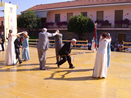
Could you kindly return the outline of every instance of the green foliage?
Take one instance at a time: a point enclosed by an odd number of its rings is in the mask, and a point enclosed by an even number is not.
[[[24,28],[29,30],[34,29],[38,29],[39,28],[39,24],[40,20],[35,14],[36,13],[30,10],[26,12],[22,12],[20,16],[18,18],[18,22],[17,20],[18,24],[19,29],[20,28]]]
[[[31,36],[30,39],[38,39],[38,37],[36,36]]]
[[[93,21],[89,18],[85,16],[84,16],[81,14],[76,16],[71,17],[67,26],[68,27],[68,31],[76,33],[79,37],[80,40],[81,38],[82,37],[84,33],[89,33],[93,32],[95,27]]]

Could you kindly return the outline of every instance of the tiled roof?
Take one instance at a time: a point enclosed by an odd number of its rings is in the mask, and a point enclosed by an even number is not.
[[[92,5],[107,4],[123,3],[127,3],[131,2],[131,0],[76,0],[74,1],[60,2],[58,3],[44,4],[33,6],[33,7],[26,10],[26,11],[30,9],[33,10],[37,10],[48,9],[57,8],[72,7],[77,6]]]

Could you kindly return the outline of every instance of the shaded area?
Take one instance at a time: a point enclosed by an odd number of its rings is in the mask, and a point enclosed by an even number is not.
[[[46,63],[46,65],[55,65],[57,63]]]
[[[15,69],[10,68],[4,69],[0,69],[0,72],[13,72],[26,71],[40,71],[39,68],[27,69],[16,69],[17,67],[18,66],[14,67]]]
[[[4,62],[5,61],[0,61],[0,68],[1,68],[5,67]]]
[[[53,78],[53,80],[60,80],[73,81],[79,81],[92,80],[100,80],[105,78],[94,78],[91,76],[87,76],[85,77],[78,77],[66,78]],[[48,80],[50,78],[45,78],[45,80]]]
[[[0,68],[6,67],[10,67],[11,68],[4,69],[0,69],[0,72],[6,72],[15,71],[13,72],[20,71],[24,71],[35,70],[37,69],[15,69],[23,66],[35,66],[40,64],[20,64],[18,65],[2,65],[4,66]]]
[[[25,71],[44,71],[39,69],[39,64],[20,64],[18,65],[9,65],[7,66],[11,68],[4,69],[0,69],[0,72],[12,72]],[[18,69],[17,68],[24,66],[34,66],[38,65],[38,67],[34,68]],[[56,67],[52,67],[46,66],[46,67],[48,70],[53,69],[57,69],[57,65]],[[48,63],[45,65],[54,65],[56,63]],[[2,68],[5,66],[1,67]]]
[[[65,76],[71,73],[76,72],[80,72],[89,71],[93,71],[93,69],[76,69],[78,70],[72,69],[74,70],[67,70],[57,71],[51,74],[52,75],[48,78],[45,78],[45,80],[51,80],[49,79],[57,80],[61,80],[74,81],[87,80],[99,80],[96,78],[91,77],[93,76],[81,77],[77,77],[65,78]],[[63,73],[61,72],[67,72],[60,77],[62,78],[54,78],[55,74],[59,73]]]

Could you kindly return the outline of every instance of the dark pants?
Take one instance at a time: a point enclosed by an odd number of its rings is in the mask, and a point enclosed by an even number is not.
[[[20,54],[19,48],[16,48],[15,51],[16,55],[16,59],[18,59],[19,63],[23,63],[22,62],[19,56]]]
[[[61,57],[59,55],[59,50],[62,48],[57,47],[55,48],[56,54],[56,60],[58,63],[61,59]]]
[[[60,65],[67,61],[68,61],[69,67],[73,67],[73,64],[71,62],[71,57],[69,56],[63,56],[62,58],[61,56],[62,60],[58,62],[58,65]]]
[[[1,43],[2,51],[4,51],[4,43]]]

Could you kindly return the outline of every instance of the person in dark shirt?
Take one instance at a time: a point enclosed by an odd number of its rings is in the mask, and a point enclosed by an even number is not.
[[[3,52],[4,50],[4,44],[5,40],[3,32],[1,32],[0,37],[0,42],[2,49]]]
[[[62,65],[64,62],[68,61],[69,65],[69,68],[75,68],[71,62],[70,51],[71,53],[72,46],[76,44],[76,39],[72,39],[71,42],[69,42],[65,43],[63,47],[60,49],[59,54],[61,56],[62,60],[60,60],[57,64],[57,65],[59,68],[61,64]]]
[[[22,62],[19,56],[20,55],[20,51],[19,48],[22,48],[22,42],[24,41],[24,37],[22,36],[21,36],[17,38],[14,42],[15,47],[16,59],[18,59],[20,65]]]

